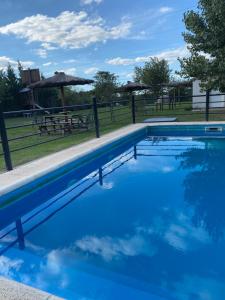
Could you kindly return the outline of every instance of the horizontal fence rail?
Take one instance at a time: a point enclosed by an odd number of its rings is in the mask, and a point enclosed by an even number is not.
[[[164,95],[154,99],[151,95],[142,95],[138,94],[125,97],[119,97],[106,101],[101,101],[95,97],[88,103],[74,105],[39,108],[41,109],[19,110],[3,112],[1,102],[0,105],[0,169],[5,167],[8,171],[12,170],[14,166],[31,160],[41,156],[67,147],[84,140],[95,137],[98,138],[103,134],[110,131],[132,123],[142,122],[150,118],[173,117],[180,121],[200,121],[225,120],[225,94],[221,93],[210,93],[208,90],[205,94],[195,95]]]

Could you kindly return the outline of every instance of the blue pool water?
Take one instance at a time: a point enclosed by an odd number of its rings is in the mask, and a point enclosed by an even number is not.
[[[98,299],[161,300],[166,299],[189,300],[225,300],[225,243],[224,239],[225,221],[225,138],[202,137],[174,136],[165,136],[165,131],[159,133],[156,128],[154,132],[142,132],[116,146],[110,147],[86,161],[65,169],[50,179],[45,178],[45,184],[39,180],[30,190],[24,190],[18,195],[14,194],[5,202],[1,202],[0,217],[0,274],[24,283],[47,291],[67,299]]]

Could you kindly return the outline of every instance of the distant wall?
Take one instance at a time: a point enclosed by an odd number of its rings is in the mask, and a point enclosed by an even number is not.
[[[200,85],[201,81],[200,80],[197,80],[193,81],[193,96],[198,95],[204,95],[200,97],[193,97],[192,100],[192,106],[193,110],[204,110],[206,106],[206,95],[205,97],[206,91],[201,91],[201,89]],[[219,95],[217,96],[210,96],[210,102],[209,107],[212,108],[221,108],[225,107],[225,96],[223,95]],[[212,90],[210,94],[219,94],[220,92],[218,91]],[[224,102],[219,102],[219,101],[223,101]]]

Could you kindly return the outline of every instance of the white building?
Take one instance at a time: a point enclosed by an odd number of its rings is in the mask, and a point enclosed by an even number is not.
[[[206,107],[206,98],[205,93],[206,95],[206,91],[202,91],[201,87],[200,86],[201,81],[199,80],[194,80],[193,83],[193,89],[192,96],[203,95],[199,97],[193,97],[192,100],[192,106],[193,110],[204,110]],[[225,107],[225,95],[218,95],[216,96],[210,96],[209,107],[212,108],[221,108]],[[220,92],[218,91],[212,90],[210,93],[211,95],[216,94],[220,94]]]

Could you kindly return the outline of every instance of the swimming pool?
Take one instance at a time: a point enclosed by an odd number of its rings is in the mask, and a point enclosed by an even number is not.
[[[214,129],[210,130],[203,126],[162,126],[145,129],[105,147],[21,188],[2,197],[0,203],[0,274],[68,299],[177,299],[186,300],[225,299],[225,262],[224,258],[225,246],[224,236],[225,222],[225,150],[224,127],[220,125],[213,125]]]

